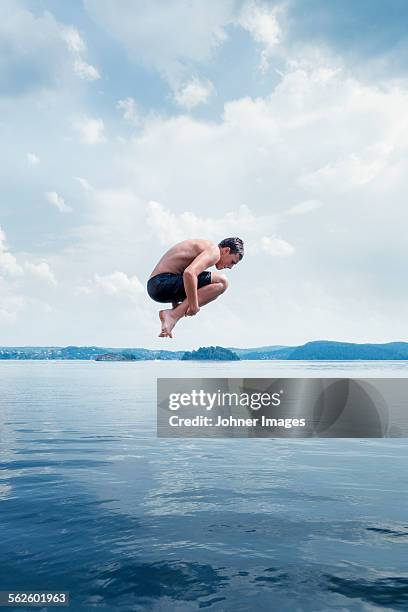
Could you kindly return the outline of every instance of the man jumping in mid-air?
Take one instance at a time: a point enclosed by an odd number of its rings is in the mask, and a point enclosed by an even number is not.
[[[172,337],[172,330],[182,316],[192,316],[197,314],[202,306],[212,301],[225,291],[228,285],[226,277],[220,273],[205,271],[214,264],[218,271],[225,268],[231,268],[242,259],[244,252],[244,243],[239,237],[225,238],[217,245],[209,240],[199,239],[191,239],[180,242],[167,251],[159,261],[151,274],[147,284],[147,290],[150,297],[154,300],[161,303],[172,303],[172,309],[161,310],[159,314],[161,325],[161,332],[158,337]]]

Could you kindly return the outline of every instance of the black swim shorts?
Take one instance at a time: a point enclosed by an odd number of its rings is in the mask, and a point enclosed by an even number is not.
[[[186,296],[182,274],[166,273],[161,273],[149,279],[147,285],[147,291],[150,297],[157,302],[163,303],[174,302],[180,302],[184,300]],[[208,271],[204,271],[197,276],[197,289],[198,289],[211,283],[211,272]]]

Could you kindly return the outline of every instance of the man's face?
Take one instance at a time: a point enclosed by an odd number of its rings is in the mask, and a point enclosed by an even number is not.
[[[240,261],[240,257],[238,253],[230,253],[230,247],[224,247],[220,249],[221,254],[220,259],[216,265],[217,270],[228,268],[230,269]]]

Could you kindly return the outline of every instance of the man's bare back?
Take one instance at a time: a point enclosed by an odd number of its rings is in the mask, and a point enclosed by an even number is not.
[[[171,302],[174,309],[161,310],[159,314],[161,325],[160,337],[172,337],[172,330],[181,317],[196,315],[202,306],[217,298],[227,287],[227,280],[225,276],[215,272],[206,272],[207,268],[215,265],[217,269],[232,268],[243,257],[243,241],[239,238],[226,238],[217,245],[211,241],[203,239],[192,239],[183,241],[175,245],[164,254],[155,267],[150,276],[147,285],[149,296],[154,300],[162,303]]]
[[[178,243],[168,250],[159,261],[152,272],[149,279],[159,274],[167,272],[177,274],[182,274],[185,270],[192,262],[196,257],[206,250],[213,250],[216,257],[220,258],[219,250],[216,244],[208,240],[200,239],[190,239]]]

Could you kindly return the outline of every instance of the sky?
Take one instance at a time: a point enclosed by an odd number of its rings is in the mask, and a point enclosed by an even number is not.
[[[232,346],[293,345],[319,339],[359,342],[408,341],[406,318],[408,299],[406,287],[408,203],[408,3],[404,0],[113,0],[1,0],[0,13],[0,342],[2,346],[54,345],[85,345],[185,349],[213,345]],[[229,288],[222,296],[176,326],[173,339],[159,338],[159,306],[146,295],[146,281],[162,253],[179,240],[202,237],[217,242],[230,235],[245,240],[245,257],[228,274]]]

